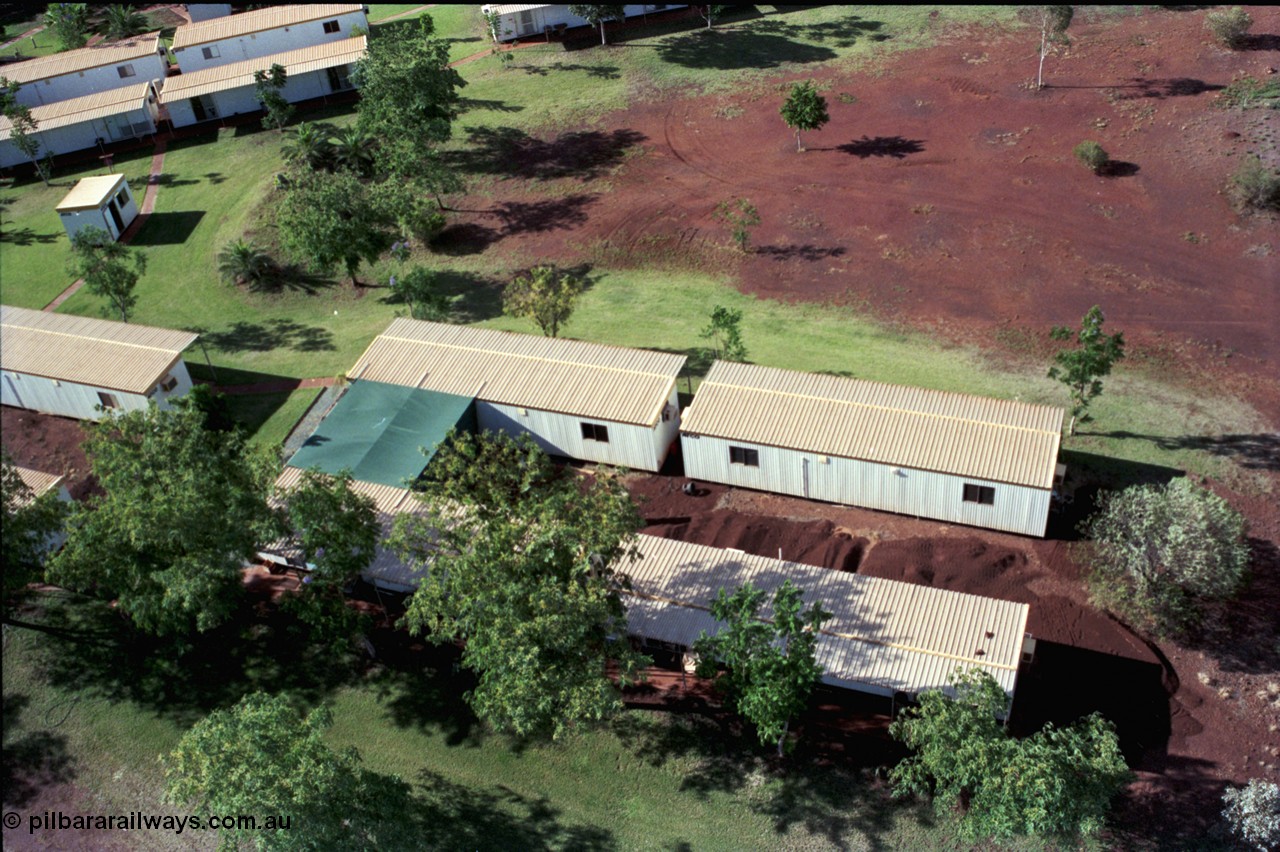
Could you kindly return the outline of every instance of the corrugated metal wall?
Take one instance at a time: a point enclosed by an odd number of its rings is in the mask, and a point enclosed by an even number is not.
[[[584,418],[528,408],[524,409],[477,400],[476,409],[479,429],[499,431],[514,435],[529,433],[545,452],[566,457],[654,472],[661,466],[664,451],[676,432],[672,427],[679,419],[673,414],[668,422],[659,421],[656,427],[650,427]],[[580,425],[583,421],[607,426],[609,443],[583,439]]]
[[[15,373],[5,370],[0,383],[3,404],[57,415],[89,420],[98,420],[102,415],[94,409],[100,402],[97,388],[64,381],[57,383],[53,380],[31,375]],[[137,410],[147,408],[147,396],[103,389],[105,392],[113,394],[120,404],[121,410]]]
[[[691,478],[826,501],[1035,536],[1045,535],[1050,497],[1049,491],[1007,484],[834,457],[824,457],[809,453],[702,436],[680,435],[685,474]],[[995,488],[994,505],[984,505],[963,501],[963,487],[966,482]],[[729,446],[749,447],[759,452],[759,468],[730,462]]]

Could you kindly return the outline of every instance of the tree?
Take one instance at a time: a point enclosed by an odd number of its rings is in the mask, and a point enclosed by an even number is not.
[[[479,435],[451,430],[439,447],[424,475],[424,487],[443,501],[466,505],[481,517],[506,514],[508,507],[532,500],[552,487],[558,475],[549,458],[527,433],[514,438],[504,434],[487,432]]]
[[[75,507],[67,525],[68,539],[62,551],[51,560],[47,571],[50,582],[115,598],[119,609],[138,629],[158,636],[208,630],[224,621],[234,609],[243,591],[242,565],[255,554],[259,543],[277,538],[282,530],[266,501],[279,467],[273,448],[247,445],[239,433],[207,430],[203,412],[181,402],[175,409],[161,410],[155,407],[123,413],[88,426],[89,435],[84,445],[92,471],[105,493]]]
[[[1110,159],[1106,151],[1096,141],[1084,141],[1073,147],[1073,154],[1079,161],[1096,174],[1105,169]]]
[[[802,590],[786,580],[774,595],[771,624],[761,620],[758,614],[766,593],[749,582],[731,594],[721,588],[711,606],[712,616],[728,625],[712,637],[704,631],[693,646],[699,657],[698,676],[713,677],[720,662],[728,669],[715,683],[727,694],[735,709],[756,727],[761,744],[776,743],[778,757],[784,756],[790,720],[804,709],[814,686],[820,681],[824,670],[815,660],[817,636],[822,624],[832,616],[817,603],[802,612]]]
[[[1202,617],[1203,603],[1231,598],[1243,584],[1249,561],[1245,519],[1222,498],[1182,477],[1163,485],[1136,485],[1117,493],[1104,494],[1086,527],[1095,547],[1089,584],[1096,603],[1162,633],[1182,633],[1194,627]]]
[[[636,554],[634,534],[644,523],[619,479],[601,473],[588,485],[568,473],[508,497],[510,490],[485,488],[481,497],[493,503],[456,503],[441,495],[464,492],[463,482],[424,492],[430,515],[401,515],[392,542],[403,559],[422,568],[423,579],[408,604],[405,621],[413,633],[425,633],[433,643],[464,642],[462,665],[476,673],[477,685],[465,696],[473,710],[496,728],[522,736],[561,735],[578,724],[602,720],[621,709],[619,694],[606,669],[612,665],[622,683],[636,680],[646,660],[627,644],[625,610],[619,594],[626,580],[619,572]],[[478,439],[484,458],[505,458],[522,453],[506,436],[486,434]]]
[[[1227,194],[1234,208],[1241,213],[1248,213],[1254,211],[1280,211],[1280,171],[1265,165],[1256,154],[1249,154],[1241,160],[1240,164],[1230,177],[1227,186]]]
[[[741,251],[748,252],[749,229],[761,223],[757,208],[745,198],[739,198],[734,201],[720,201],[712,217],[717,221],[723,222],[730,227],[733,240],[737,243]]]
[[[1121,331],[1109,336],[1102,332],[1104,316],[1099,306],[1093,306],[1082,319],[1081,328],[1076,335],[1078,348],[1059,351],[1054,357],[1055,364],[1048,371],[1047,377],[1057,379],[1067,386],[1071,395],[1072,413],[1068,434],[1073,435],[1077,419],[1087,419],[1086,413],[1091,401],[1101,394],[1103,387],[1101,379],[1109,375],[1114,365],[1124,357],[1124,340]],[[1051,330],[1052,339],[1060,341],[1069,340],[1074,333],[1070,328],[1059,326]]]
[[[293,164],[304,164],[314,170],[327,168],[332,156],[332,147],[324,130],[317,124],[310,122],[300,122],[293,130],[293,135],[282,145],[282,153],[286,162]]]
[[[795,131],[797,151],[801,153],[804,149],[801,144],[801,131],[818,130],[829,121],[826,99],[818,92],[814,81],[793,84],[786,100],[780,110],[784,123]]]
[[[451,123],[458,115],[459,91],[466,84],[456,70],[449,67],[449,43],[434,37],[434,26],[430,16],[424,15],[418,18],[417,28],[404,27],[389,31],[370,43],[368,53],[357,65],[353,81],[361,90],[357,121],[362,130],[379,141],[377,167],[386,179],[411,179],[418,175],[435,147],[451,137]],[[434,168],[444,167],[437,159]]]
[[[1205,19],[1205,25],[1219,42],[1230,49],[1237,49],[1245,45],[1248,32],[1253,23],[1252,17],[1245,11],[1239,7],[1234,7],[1230,10],[1210,12]]]
[[[381,528],[372,498],[352,490],[352,476],[346,472],[331,477],[315,470],[304,471],[300,484],[282,495],[289,528],[293,531],[309,571],[298,594],[286,598],[286,606],[311,627],[313,638],[340,644],[364,629],[364,621],[357,611],[347,606],[343,588],[358,578],[374,557],[381,534]]]
[[[255,87],[255,96],[266,111],[263,122],[272,126],[281,132],[293,113],[293,107],[283,95],[282,90],[287,83],[287,72],[283,66],[273,63],[267,71],[257,70],[253,72]]]
[[[148,19],[131,5],[113,5],[105,6],[105,20],[104,29],[105,37],[109,40],[123,39],[147,32],[149,28]]]
[[[569,5],[569,13],[587,21],[589,25],[599,27],[602,45],[607,44],[605,28],[605,22],[610,20],[621,21],[625,20],[625,6],[619,5]]]
[[[741,311],[733,310],[717,305],[711,314],[710,323],[701,333],[701,338],[714,340],[716,357],[724,360],[741,362],[746,360],[747,351],[741,337],[740,323],[743,315]]]
[[[110,306],[119,314],[121,322],[128,322],[129,315],[137,301],[135,290],[138,279],[146,270],[146,257],[140,250],[131,250],[113,239],[105,229],[86,225],[71,238],[72,257],[71,262],[72,275],[83,279],[90,292],[107,300]]]
[[[88,13],[87,4],[71,3],[57,3],[48,5],[45,15],[45,26],[59,42],[61,51],[83,47],[87,41]]]
[[[532,268],[527,275],[518,276],[503,291],[503,311],[510,316],[531,318],[546,336],[557,337],[560,329],[570,318],[578,298],[585,289],[585,281],[573,275],[559,272],[555,266],[538,266]]]
[[[42,575],[50,540],[61,528],[67,511],[67,504],[58,499],[58,493],[52,490],[36,497],[23,480],[7,453],[0,455],[0,501],[3,505],[3,523],[0,527],[0,568],[3,572],[3,594],[6,601],[17,591]]]
[[[1263,852],[1280,848],[1280,785],[1255,777],[1243,788],[1228,787],[1222,797],[1224,805],[1223,816],[1232,832],[1244,842]]]
[[[338,752],[325,743],[323,733],[332,723],[328,708],[318,708],[304,716],[290,705],[287,697],[255,692],[244,697],[231,708],[213,711],[183,736],[176,748],[163,758],[167,801],[219,815],[254,814],[259,824],[253,830],[227,825],[220,827],[220,848],[240,848],[249,841],[258,849],[337,849],[378,848],[394,837],[384,809],[390,802],[406,800],[407,787],[396,778],[376,775],[361,767],[359,754],[353,747]]]
[[[1038,53],[1037,89],[1043,89],[1043,67],[1045,58],[1057,45],[1068,43],[1066,31],[1073,19],[1074,11],[1073,6],[1033,6],[1033,12],[1041,29],[1041,40]]]
[[[724,5],[695,5],[694,8],[697,12],[707,23],[707,29],[712,29],[714,20],[720,17],[728,7]]]
[[[330,274],[341,264],[354,286],[358,286],[357,273],[361,261],[373,262],[389,242],[387,216],[373,204],[368,188],[349,172],[326,173],[302,172],[291,182],[278,212],[277,222],[286,251],[322,274]]]
[[[1024,740],[1012,739],[995,718],[1008,710],[1008,699],[1000,685],[985,671],[974,669],[953,674],[954,698],[937,689],[921,694],[918,707],[907,708],[890,727],[891,734],[915,752],[892,770],[890,777],[895,795],[929,794],[940,816],[962,807],[960,830],[970,842],[990,837],[1004,839],[1024,834],[1069,840],[1094,833],[1102,827],[1111,799],[1130,779],[1113,726],[1096,712],[1062,729],[1049,724]]]
[[[414,319],[442,322],[447,321],[450,314],[451,302],[450,298],[438,289],[436,278],[430,271],[423,267],[416,267],[405,274],[391,276],[389,286],[398,298],[409,306],[410,316]]]
[[[337,167],[346,169],[363,178],[371,176],[376,154],[377,141],[359,126],[350,126],[339,131],[328,139],[332,160]]]
[[[38,124],[27,106],[13,102],[7,106],[4,115],[10,122],[10,136],[15,147],[30,160],[35,170],[45,185],[49,187],[52,170],[51,162],[47,157],[41,158],[41,147],[39,141],[34,135],[38,129]]]
[[[271,278],[275,271],[275,264],[271,257],[254,243],[239,238],[223,247],[217,257],[218,271],[225,282],[240,285],[247,285],[253,288],[259,286]]]

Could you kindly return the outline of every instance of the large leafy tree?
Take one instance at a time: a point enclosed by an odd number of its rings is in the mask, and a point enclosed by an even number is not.
[[[605,670],[612,663],[624,682],[634,681],[646,659],[628,647],[620,570],[636,554],[634,532],[643,524],[624,487],[613,477],[602,475],[585,485],[569,474],[543,482],[544,462],[532,462],[525,471],[506,471],[503,460],[523,458],[529,445],[513,447],[506,436],[487,434],[469,444],[479,465],[506,484],[498,488],[482,482],[474,497],[460,504],[443,496],[428,496],[428,516],[402,515],[392,540],[404,559],[424,567],[424,578],[410,601],[405,619],[411,631],[426,633],[433,642],[464,641],[463,665],[477,674],[477,685],[466,697],[474,711],[493,726],[522,736],[559,735],[579,723],[598,721],[621,709],[620,694]],[[465,484],[478,478],[466,472],[437,493],[466,496]],[[461,467],[448,446],[442,450],[446,473]],[[445,526],[430,517],[453,519]]]
[[[1048,372],[1048,377],[1060,380],[1069,389],[1072,405],[1072,418],[1068,432],[1073,435],[1077,419],[1086,420],[1089,405],[1103,390],[1102,378],[1109,375],[1115,364],[1124,358],[1124,340],[1121,331],[1108,335],[1103,333],[1104,316],[1099,306],[1093,306],[1082,319],[1080,331],[1076,332],[1065,326],[1054,327],[1050,332],[1053,340],[1066,341],[1076,336],[1077,348],[1062,350],[1055,354],[1054,361]]]
[[[576,276],[560,271],[554,266],[538,266],[531,269],[528,274],[518,276],[503,291],[503,311],[511,316],[532,319],[546,336],[557,337],[560,329],[571,316],[577,300],[585,288],[585,282]]]
[[[88,4],[72,3],[54,3],[47,7],[44,22],[46,27],[58,41],[62,50],[67,50],[83,47],[87,41],[88,19]]]
[[[277,222],[286,251],[318,272],[330,275],[339,265],[345,270],[353,285],[358,285],[357,274],[361,261],[373,262],[389,242],[387,215],[373,203],[368,187],[350,172],[341,171],[334,173],[298,171],[291,181],[279,210]]]
[[[1096,548],[1089,583],[1096,602],[1160,633],[1179,633],[1194,627],[1202,617],[1204,603],[1231,598],[1244,583],[1250,557],[1244,517],[1219,496],[1183,477],[1162,485],[1136,485],[1117,493],[1104,494],[1086,528]]]
[[[279,467],[274,449],[246,444],[238,433],[206,429],[205,415],[192,405],[163,411],[153,405],[145,410],[131,411],[91,425],[84,445],[92,471],[105,492],[76,507],[67,524],[68,539],[62,551],[50,562],[47,573],[51,582],[116,598],[120,610],[142,631],[158,635],[173,635],[215,627],[232,612],[242,591],[242,565],[255,554],[257,545],[280,535],[280,524],[266,502]]]
[[[414,26],[406,25],[389,31],[370,43],[368,54],[357,64],[354,80],[361,92],[358,114],[359,126],[371,137],[379,140],[377,159],[379,172],[403,180],[417,177],[436,146],[450,138],[452,122],[458,115],[459,89],[466,85],[456,70],[449,67],[449,43],[434,36],[434,26],[430,16],[422,15]]]
[[[279,64],[272,64],[268,70],[254,70],[255,96],[265,109],[264,123],[273,127],[281,132],[295,110],[282,92],[287,83],[287,70]]]
[[[147,32],[149,27],[148,19],[132,6],[112,4],[105,7],[104,33],[107,39],[112,40],[121,39]]]
[[[254,829],[222,826],[220,848],[242,848],[249,843],[259,850],[379,848],[396,840],[398,822],[386,809],[407,801],[407,786],[395,778],[376,775],[363,768],[356,749],[334,750],[322,738],[332,719],[327,708],[319,708],[303,716],[285,697],[256,692],[246,696],[231,708],[213,711],[183,736],[175,749],[163,758],[167,800],[211,814],[253,814],[260,824]],[[266,825],[268,819],[287,818],[288,824]]]
[[[6,600],[15,592],[42,574],[50,540],[61,528],[68,508],[53,490],[37,497],[26,484],[7,454],[1,454],[0,459],[0,502],[3,506],[3,522],[0,526],[0,568],[3,572],[3,593]]]
[[[714,676],[721,662],[727,669],[716,684],[725,691],[736,710],[755,726],[762,744],[776,744],[778,756],[784,756],[790,720],[804,709],[811,693],[824,673],[815,658],[818,630],[832,616],[816,603],[803,611],[802,590],[787,580],[774,594],[771,623],[761,619],[760,610],[767,593],[748,583],[731,593],[721,588],[711,606],[711,614],[728,627],[713,635],[703,633],[693,647],[699,657],[698,674],[704,677]]]
[[[826,100],[818,91],[816,85],[812,80],[793,84],[780,112],[785,124],[795,132],[797,151],[804,151],[801,142],[801,131],[818,130],[829,121],[829,117]]]
[[[451,298],[439,288],[434,274],[428,269],[418,266],[403,273],[390,276],[389,287],[397,297],[409,306],[410,316],[415,319],[439,322],[446,321],[450,316]]]
[[[1030,7],[1036,23],[1040,27],[1041,37],[1038,54],[1037,89],[1043,88],[1043,72],[1044,60],[1056,46],[1069,42],[1066,32],[1074,17],[1074,7],[1067,5],[1043,5]]]
[[[1130,779],[1113,726],[1096,712],[1063,729],[1050,725],[1022,740],[1011,738],[996,717],[1008,710],[1008,699],[999,684],[988,673],[973,669],[953,675],[954,697],[935,690],[921,694],[919,706],[904,710],[889,731],[915,752],[893,769],[890,777],[896,795],[919,794],[932,796],[936,811],[943,816],[959,808],[961,832],[971,841],[992,837],[1002,839],[1023,835],[1070,839],[1096,832],[1103,824],[1112,798]]]
[[[568,8],[570,13],[587,21],[590,25],[599,27],[602,45],[607,44],[605,25],[606,21],[623,21],[625,17],[625,5],[570,5]]]
[[[146,268],[146,256],[139,250],[129,248],[113,239],[103,228],[88,226],[78,231],[71,239],[71,271],[76,277],[84,279],[85,285],[91,293],[107,300],[112,310],[118,314],[121,321],[127,323],[130,314],[137,303],[136,288],[137,281]]]
[[[297,539],[304,561],[310,568],[299,593],[286,599],[289,607],[309,626],[316,638],[336,643],[348,640],[364,626],[357,611],[347,606],[343,588],[358,577],[374,558],[381,531],[373,499],[354,490],[350,473],[331,477],[313,469],[304,472],[299,484],[282,496],[289,525]]]

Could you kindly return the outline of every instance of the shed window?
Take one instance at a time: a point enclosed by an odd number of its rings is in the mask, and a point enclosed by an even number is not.
[[[331,20],[323,23],[323,31],[327,34],[339,32],[340,28],[338,20]]]
[[[965,483],[963,493],[963,501],[987,505],[994,505],[994,500],[995,491],[994,487]]]
[[[122,188],[115,199],[118,206],[123,208],[129,200],[128,192],[126,188]]]
[[[202,48],[202,55],[205,60],[219,58],[220,54],[219,48],[216,46],[207,46]]]
[[[102,392],[98,392],[100,403],[103,408],[112,409],[116,409],[120,407],[119,399],[113,394]]]
[[[729,451],[731,464],[738,464],[755,467],[759,467],[759,456],[757,450],[742,447],[730,446]]]
[[[126,78],[135,76],[136,73],[133,64],[125,64],[127,65],[118,66],[117,70],[120,78]]]
[[[607,427],[601,424],[582,422],[581,424],[582,437],[587,440],[591,440],[605,443],[609,442],[608,432]]]
[[[160,390],[167,392],[171,391],[178,385],[178,378],[172,375],[168,375],[159,385]]]

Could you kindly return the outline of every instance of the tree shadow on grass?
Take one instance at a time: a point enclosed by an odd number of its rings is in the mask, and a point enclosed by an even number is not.
[[[226,328],[204,332],[201,339],[209,348],[228,353],[251,352],[265,352],[283,348],[304,352],[332,351],[336,349],[331,330],[316,326],[305,326],[295,321],[277,318],[260,322],[236,321]]]
[[[43,726],[56,727],[57,720],[35,718],[32,712],[31,701],[25,694],[5,693],[3,700],[3,771],[3,804],[10,807],[21,807],[36,798],[43,787],[72,781],[76,775],[68,749],[66,737],[38,727]]]
[[[172,212],[151,213],[145,224],[130,243],[134,246],[179,245],[186,242],[205,215],[205,211],[175,211]]]
[[[21,248],[35,244],[48,244],[56,242],[64,236],[64,232],[36,233],[30,226],[14,229],[6,229],[0,232],[0,243],[7,243]]]
[[[568,72],[581,71],[591,78],[605,80],[615,80],[621,78],[620,67],[610,65],[588,65],[573,63],[555,62],[548,66],[519,66],[519,68],[527,74],[541,76],[548,76],[552,71],[559,72]]]
[[[656,48],[659,57],[665,62],[692,69],[737,70],[775,68],[785,64],[808,64],[828,61],[837,58],[837,53],[828,47],[803,44],[778,33],[760,32],[746,26],[733,30],[701,30],[659,43]]]
[[[869,138],[865,135],[860,139],[839,146],[835,149],[862,159],[873,157],[887,157],[902,159],[911,154],[923,152],[923,140],[908,139],[898,136]]]
[[[458,103],[459,111],[464,112],[476,110],[494,111],[508,113],[516,113],[524,110],[523,106],[509,104],[503,101],[471,98],[459,98]]]
[[[498,230],[478,223],[468,222],[447,225],[431,242],[431,248],[436,253],[447,256],[464,256],[482,253],[488,246],[500,239],[501,234]]]
[[[453,165],[466,172],[529,179],[575,178],[586,181],[599,177],[620,164],[628,150],[648,139],[645,135],[630,129],[575,131],[562,134],[551,141],[542,141],[514,127],[467,127],[469,147],[448,155]]]

